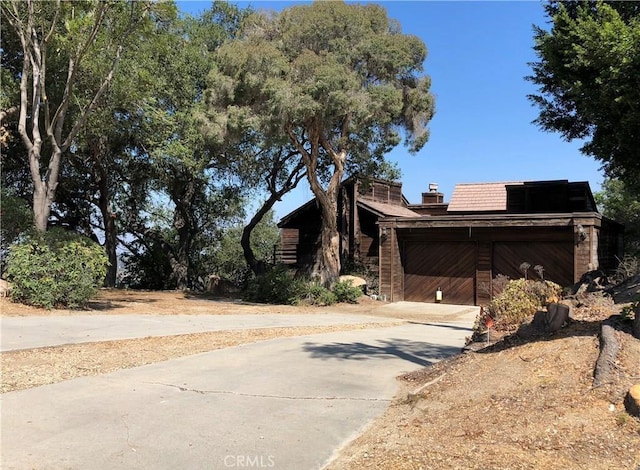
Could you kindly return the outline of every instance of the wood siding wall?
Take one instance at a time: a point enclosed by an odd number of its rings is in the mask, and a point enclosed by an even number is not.
[[[379,248],[379,286],[380,294],[390,301],[395,302],[404,300],[404,272],[400,260],[401,254],[396,232],[391,225],[381,224],[380,227],[381,234]]]
[[[358,189],[360,198],[377,202],[388,204],[403,205],[402,189],[402,185],[398,183],[391,183],[379,181],[374,181],[367,184],[359,184]]]
[[[283,228],[281,231],[281,249],[280,260],[283,264],[290,265],[294,265],[297,263],[298,237],[298,229],[290,228]]]

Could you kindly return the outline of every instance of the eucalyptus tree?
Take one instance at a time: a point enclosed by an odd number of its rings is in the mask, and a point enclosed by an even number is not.
[[[143,1],[125,1],[45,2],[33,0],[9,0],[1,2],[1,13],[11,32],[19,39],[22,66],[17,75],[20,92],[18,131],[27,153],[33,189],[34,224],[37,230],[46,231],[51,206],[54,201],[64,154],[73,149],[75,139],[100,101],[112,81],[124,52],[131,43],[140,42],[153,14],[167,7],[163,2]],[[88,70],[85,66],[91,57],[99,57],[101,61],[91,60],[92,64],[100,64],[100,68]]]
[[[339,187],[346,171],[375,161],[382,162],[386,153],[404,140],[412,153],[421,149],[428,140],[427,126],[434,113],[434,100],[430,90],[430,78],[422,73],[427,51],[424,43],[417,37],[403,34],[398,23],[390,20],[382,7],[374,4],[360,5],[337,2],[319,2],[308,5],[291,7],[278,14],[255,13],[244,21],[238,39],[223,44],[216,56],[217,68],[210,74],[206,100],[214,111],[224,106],[228,113],[211,112],[209,128],[226,129],[239,123],[252,126],[264,135],[283,138],[301,157],[308,182],[322,212],[321,250],[317,253],[312,271],[324,284],[331,284],[340,272],[339,235],[337,225],[337,203]]]

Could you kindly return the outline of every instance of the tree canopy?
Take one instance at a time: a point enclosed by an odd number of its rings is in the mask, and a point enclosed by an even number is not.
[[[531,64],[534,74],[527,79],[539,86],[539,93],[529,97],[541,110],[535,122],[544,130],[558,132],[567,140],[584,139],[582,152],[601,161],[607,175],[623,179],[628,186],[640,190],[640,75],[640,2],[604,2],[600,1],[568,2],[562,1],[549,3],[545,9],[551,21],[551,30],[536,27],[534,48],[539,60]]]
[[[594,194],[596,201],[601,208],[603,215],[609,218],[625,225],[625,247],[624,251],[626,255],[633,256],[640,256],[640,194],[629,191],[629,190],[621,180],[606,178],[602,185],[602,190]]]
[[[364,167],[371,168],[374,162],[383,163],[385,154],[403,140],[412,152],[419,150],[428,140],[427,126],[434,113],[434,100],[430,90],[430,78],[422,73],[427,51],[423,42],[418,37],[402,34],[399,24],[388,18],[385,10],[377,5],[356,5],[339,2],[316,2],[310,5],[295,6],[276,14],[255,13],[244,21],[238,38],[223,45],[217,53],[217,68],[209,75],[207,128],[210,134],[223,137],[235,129],[248,127],[293,148],[304,162],[307,179],[321,209],[323,226],[319,252],[312,272],[326,284],[331,283],[340,271],[339,244],[336,216],[338,189],[346,172],[353,173]]]
[[[8,62],[12,67],[12,79],[19,84],[18,121],[18,132],[25,148],[33,187],[34,226],[40,231],[46,230],[52,204],[54,200],[62,164],[62,156],[73,147],[75,139],[100,101],[113,79],[118,65],[129,44],[144,40],[145,33],[149,32],[153,16],[158,17],[175,7],[171,4],[164,5],[141,1],[137,2],[116,1],[108,2],[42,2],[28,1],[5,1],[1,3],[3,19],[10,25],[4,32],[11,32],[8,42],[13,45],[20,44],[8,54]],[[3,50],[7,44],[3,33]],[[91,59],[100,56],[100,61]]]

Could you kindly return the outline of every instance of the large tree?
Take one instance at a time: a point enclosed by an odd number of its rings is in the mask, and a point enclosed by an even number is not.
[[[191,278],[197,277],[193,270],[193,264],[202,248],[201,244],[207,236],[212,237],[217,225],[223,225],[226,219],[237,216],[237,192],[219,171],[221,160],[227,160],[223,143],[219,145],[205,145],[198,118],[207,74],[212,67],[213,53],[220,44],[235,32],[244,13],[236,7],[223,2],[217,2],[199,18],[188,17],[166,25],[164,31],[159,31],[147,47],[147,55],[139,59],[147,63],[149,96],[141,106],[141,115],[126,113],[139,125],[131,144],[136,148],[131,160],[137,163],[131,174],[134,179],[147,185],[150,191],[141,199],[126,201],[129,217],[125,223],[144,249],[162,248],[171,270],[168,284],[182,289],[188,287]],[[167,227],[158,222],[166,216],[170,218]],[[150,217],[151,212],[161,217]]]
[[[631,188],[640,191],[640,74],[640,2],[604,2],[600,1],[568,2],[550,2],[545,8],[551,22],[550,31],[539,26],[535,30],[535,51],[539,60],[532,63],[533,73],[528,79],[539,86],[539,93],[529,97],[541,110],[535,122],[544,130],[558,132],[567,140],[585,139],[582,152],[601,161],[608,176],[620,178]]]
[[[33,188],[34,223],[37,230],[46,230],[59,179],[64,154],[72,149],[75,140],[111,83],[128,45],[143,39],[133,33],[143,32],[154,12],[163,9],[166,5],[149,1],[125,1],[47,2],[32,0],[8,0],[1,3],[3,20],[10,26],[5,32],[11,31],[13,36],[7,39],[8,43],[19,44],[19,49],[11,52],[12,56],[20,59],[21,65],[12,76],[19,84],[19,102],[4,111],[11,111],[18,106],[18,132],[26,151]],[[95,67],[84,67],[89,62]],[[3,36],[3,50],[6,43]],[[89,59],[99,57],[100,61]]]
[[[235,126],[250,125],[265,135],[284,137],[302,159],[309,184],[322,213],[322,231],[313,271],[323,284],[330,284],[338,276],[340,269],[339,237],[337,223],[337,201],[340,184],[347,171],[355,171],[361,166],[384,161],[384,154],[401,142],[403,133],[406,144],[412,152],[419,150],[428,140],[427,125],[434,113],[434,101],[430,90],[430,79],[422,73],[427,49],[418,37],[402,34],[400,25],[388,18],[385,10],[377,5],[356,5],[339,2],[317,2],[310,5],[292,7],[277,14],[256,13],[245,20],[239,38],[222,46],[217,55],[218,68],[209,75],[208,101],[211,111],[209,127],[224,129]],[[227,109],[226,114],[217,112],[221,107]]]
[[[606,178],[602,185],[602,190],[594,194],[596,201],[601,208],[603,215],[609,218],[625,225],[625,254],[631,256],[640,257],[640,194],[636,192],[631,192],[621,180]]]

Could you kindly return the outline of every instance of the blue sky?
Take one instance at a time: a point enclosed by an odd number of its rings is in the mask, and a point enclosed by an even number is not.
[[[428,190],[429,183],[437,183],[447,202],[456,183],[567,179],[571,181],[588,181],[593,192],[599,191],[603,178],[599,162],[579,153],[580,142],[564,142],[559,135],[541,131],[532,123],[538,112],[525,97],[536,91],[535,86],[523,78],[532,72],[528,64],[536,59],[533,50],[533,25],[545,26],[547,21],[540,1],[379,1],[387,10],[390,17],[399,21],[404,33],[417,35],[425,42],[429,53],[424,65],[426,74],[431,75],[433,92],[436,98],[436,114],[430,125],[430,140],[418,154],[410,155],[401,145],[389,154],[389,159],[398,163],[402,173],[403,192],[411,203],[420,203],[422,192]],[[278,219],[313,197],[306,181],[296,191],[285,198],[275,208]],[[251,5],[257,9],[279,10],[301,2],[256,1],[237,3],[241,6]],[[178,3],[183,11],[194,14],[209,8],[210,2],[191,1]]]

